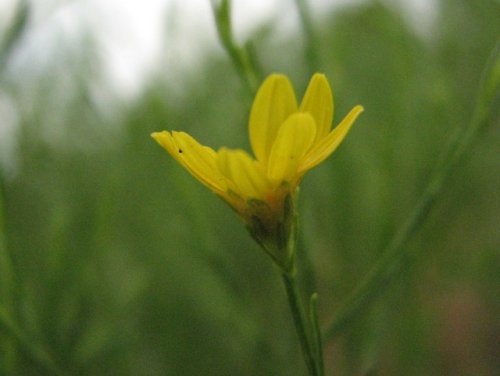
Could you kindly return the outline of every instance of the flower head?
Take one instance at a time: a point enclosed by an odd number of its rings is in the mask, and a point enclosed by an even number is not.
[[[257,93],[250,113],[249,126],[250,141],[255,158],[240,149],[230,149],[223,147],[216,151],[209,147],[201,145],[187,133],[172,131],[155,132],[151,136],[196,178],[228,203],[238,213],[248,226],[252,235],[279,264],[287,263],[290,256],[284,251],[291,235],[293,224],[293,200],[297,187],[305,173],[326,159],[339,146],[357,117],[364,109],[360,106],[353,107],[349,114],[331,131],[334,108],[332,92],[324,74],[314,74],[299,106],[292,85],[286,76],[279,74],[272,74],[263,83]]]

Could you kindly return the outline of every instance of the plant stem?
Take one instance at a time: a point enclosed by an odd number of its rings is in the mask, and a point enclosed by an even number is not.
[[[253,51],[249,43],[244,47],[238,47],[234,40],[230,15],[231,7],[231,0],[212,0],[212,6],[219,38],[223,46],[230,57],[232,62],[247,88],[252,97],[255,95],[260,81],[260,76]]]
[[[314,30],[312,19],[308,5],[306,0],[295,0],[299,13],[303,29],[306,36],[306,60],[308,64],[308,68],[311,75],[318,71],[319,62],[316,36]]]
[[[411,248],[404,248],[410,239],[420,228],[424,222],[443,187],[446,180],[462,159],[480,130],[488,124],[489,117],[495,99],[498,93],[498,86],[500,82],[500,42],[498,42],[490,57],[483,72],[478,98],[470,124],[461,131],[459,136],[452,140],[444,156],[443,161],[437,168],[416,206],[406,221],[386,247],[377,263],[349,297],[345,301],[335,314],[330,324],[325,331],[325,339],[331,339],[339,333],[369,305],[383,290],[387,288],[397,275],[405,261],[411,254]]]
[[[23,35],[26,31],[32,6],[30,4],[28,0],[19,0],[10,24],[6,26],[3,30],[4,31],[0,37],[0,75],[6,67],[8,59]]]
[[[291,272],[282,274],[290,308],[295,326],[299,339],[304,358],[310,375],[313,376],[320,376],[321,372],[316,359],[315,353],[309,332],[309,328],[301,301],[294,272]]]
[[[318,293],[313,293],[310,299],[309,315],[312,328],[313,337],[313,341],[317,365],[320,371],[320,375],[324,375],[324,367],[322,339],[318,317],[317,310]]]

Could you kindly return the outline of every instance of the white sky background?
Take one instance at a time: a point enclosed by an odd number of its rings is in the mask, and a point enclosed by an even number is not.
[[[118,81],[132,89],[137,85],[137,77],[157,63],[160,58],[159,53],[164,52],[166,78],[179,76],[182,70],[194,69],[209,51],[219,50],[221,54],[225,53],[219,43],[214,22],[210,0],[144,0],[140,2],[117,0],[91,0],[97,7],[101,7],[109,18],[107,22],[115,24],[109,30],[109,39],[105,34],[103,40],[107,46],[112,67],[110,73],[117,75]],[[232,20],[234,32],[238,41],[245,41],[257,27],[271,20],[275,21],[277,36],[296,32],[299,26],[298,16],[294,0],[232,0]],[[314,0],[309,2],[313,13],[319,15],[326,9],[345,3],[358,3],[364,0]],[[121,19],[116,18],[115,9],[120,9]]]
[[[99,52],[105,64],[105,75],[118,93],[126,97],[136,94],[140,89],[144,76],[160,62],[165,64],[166,78],[179,76],[183,71],[195,68],[208,51],[218,50],[224,54],[218,42],[211,7],[210,0],[34,0],[31,34],[15,59],[23,72],[33,73],[50,63],[61,43],[74,41],[76,46],[84,33],[90,31],[96,35],[101,48]],[[276,25],[273,34],[277,36],[296,32],[300,25],[294,0],[233,0],[232,19],[237,40],[245,40],[256,27],[270,20]],[[359,3],[366,0],[307,0],[316,21],[332,7]],[[433,0],[401,0],[412,9],[408,14],[422,21],[421,15],[432,10]],[[13,10],[17,0],[0,0],[0,33]],[[392,0],[397,3],[402,1]]]
[[[34,6],[30,34],[14,60],[14,64],[34,73],[50,62],[53,51],[58,49],[62,41],[70,45],[73,40],[76,46],[83,33],[90,31],[96,36],[100,48],[99,53],[103,60],[107,69],[105,74],[122,94],[135,93],[140,87],[143,75],[160,62],[168,64],[164,68],[173,78],[179,74],[177,70],[195,68],[208,50],[221,49],[218,43],[211,7],[210,0],[86,0],[74,1],[52,0],[39,0],[33,2]],[[287,27],[289,32],[297,25],[294,3],[290,0],[233,0],[233,24],[237,38],[244,39],[256,26],[271,19],[277,19],[278,30]],[[0,25],[3,25],[13,11],[16,0],[0,0]],[[316,6],[324,7],[328,1],[315,1]]]

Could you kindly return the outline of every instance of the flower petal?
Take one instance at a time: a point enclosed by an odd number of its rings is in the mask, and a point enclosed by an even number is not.
[[[224,196],[226,192],[226,184],[225,179],[217,169],[215,162],[215,158],[216,154],[214,150],[200,144],[188,134],[183,132],[174,132],[163,131],[153,133],[150,135],[196,178],[205,185],[216,193],[220,195]]]
[[[253,159],[243,150],[233,150],[225,148],[221,148],[218,152],[216,158],[216,165],[220,172],[229,180],[233,183],[237,191],[236,193],[246,200],[251,198],[256,199],[264,199],[266,192],[270,189],[270,184],[260,163]]]
[[[313,147],[303,159],[299,169],[299,174],[302,174],[316,166],[332,154],[342,141],[347,134],[350,128],[356,119],[363,110],[363,107],[358,105],[352,109],[349,113],[326,137]]]
[[[281,124],[293,113],[297,111],[297,104],[292,85],[286,76],[278,74],[271,74],[263,83],[260,87],[257,93],[251,110],[249,122],[249,133],[251,146],[257,159],[266,165],[273,144]]]
[[[325,75],[316,73],[311,79],[307,89],[302,100],[299,111],[304,112],[309,112],[313,117],[316,123],[317,129],[315,143],[322,139],[327,135],[331,128],[333,117],[334,108],[332,91]]]
[[[278,183],[285,181],[292,183],[295,181],[297,170],[302,158],[307,152],[313,143],[316,132],[316,125],[312,116],[308,113],[296,113],[289,117],[280,128],[270,154],[267,172],[269,178]]]

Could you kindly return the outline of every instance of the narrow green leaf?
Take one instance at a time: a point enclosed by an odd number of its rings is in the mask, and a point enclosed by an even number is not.
[[[311,325],[312,335],[312,339],[314,348],[316,364],[320,374],[322,376],[324,375],[324,371],[323,348],[320,328],[317,310],[318,294],[313,292],[310,299],[309,310],[309,316]]]

